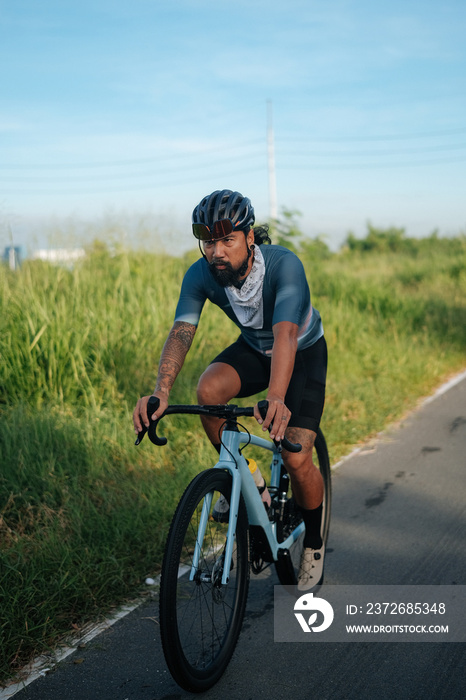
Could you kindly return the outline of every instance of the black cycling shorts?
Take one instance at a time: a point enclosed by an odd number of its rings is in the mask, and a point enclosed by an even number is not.
[[[327,365],[327,345],[323,336],[310,347],[297,352],[293,372],[285,399],[285,404],[292,413],[288,426],[312,430],[316,432],[322,416],[324,406]],[[268,388],[270,377],[271,357],[263,355],[252,348],[240,336],[237,341],[223,351],[210,364],[222,362],[231,366],[237,371],[241,381],[241,389],[236,398],[255,395]]]

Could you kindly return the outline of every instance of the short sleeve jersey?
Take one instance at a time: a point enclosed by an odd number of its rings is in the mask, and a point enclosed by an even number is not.
[[[195,262],[185,274],[175,315],[175,321],[186,322],[197,326],[206,299],[219,306],[230,319],[238,326],[245,341],[253,348],[263,354],[270,355],[273,347],[273,326],[279,322],[288,321],[298,325],[298,350],[304,349],[314,344],[323,334],[323,329],[320,314],[311,304],[310,292],[303,265],[297,256],[286,248],[275,245],[262,245],[261,249],[265,264],[265,271],[263,287],[263,328],[254,328],[243,326],[239,321],[230,303],[223,287],[217,283],[210,271],[206,260],[202,258]]]

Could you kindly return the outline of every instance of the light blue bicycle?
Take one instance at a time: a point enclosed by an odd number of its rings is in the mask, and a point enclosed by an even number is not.
[[[230,405],[207,406],[187,405],[172,405],[163,414],[190,414],[216,416],[225,420],[219,459],[214,467],[198,474],[187,487],[174,514],[167,540],[162,568],[160,588],[160,626],[163,649],[168,667],[175,681],[187,691],[204,692],[218,681],[230,661],[241,629],[247,598],[250,570],[255,574],[273,562],[281,585],[296,585],[305,528],[299,510],[288,492],[289,478],[284,468],[281,453],[281,444],[251,434],[236,422],[239,417],[253,416],[253,408]],[[272,500],[270,508],[266,510],[243,453],[249,444],[271,453],[271,479],[268,487]],[[319,431],[316,439],[314,463],[319,466],[324,482],[322,537],[326,543],[329,528],[331,500],[331,479],[328,453],[323,433]],[[229,504],[229,522],[218,522],[211,515],[215,504],[222,494]],[[157,445],[165,445],[167,440],[156,435],[157,420],[148,429],[150,439]],[[151,396],[148,407],[148,416],[156,410],[159,400]],[[283,446],[290,451],[299,451],[302,447],[283,440]],[[264,417],[267,410],[267,401],[258,404]],[[137,445],[144,435],[144,431],[138,435]]]

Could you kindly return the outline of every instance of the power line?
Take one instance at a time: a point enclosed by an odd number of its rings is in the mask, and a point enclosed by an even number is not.
[[[195,152],[166,154],[155,158],[146,158],[108,162],[83,163],[60,165],[56,164],[24,166],[18,165],[0,165],[0,172],[11,169],[23,171],[41,169],[54,173],[50,175],[4,176],[0,178],[6,193],[47,194],[53,191],[59,194],[72,192],[76,194],[89,193],[101,194],[115,192],[152,190],[177,185],[188,185],[214,178],[234,177],[239,174],[265,171],[268,161],[268,171],[270,177],[270,135],[271,117],[270,113],[266,153],[263,139],[254,139]],[[466,156],[425,159],[365,162],[356,162],[355,158],[366,157],[424,155],[465,150],[466,143],[423,145],[404,148],[385,148],[358,150],[298,150],[279,148],[278,171],[329,171],[406,168],[434,165],[461,163],[466,160]],[[282,143],[344,143],[369,142],[458,135],[466,133],[466,129],[459,128],[454,130],[392,135],[347,139],[340,137],[325,139],[296,138],[292,139],[277,139]],[[128,168],[125,172],[96,173],[96,168]],[[39,186],[17,188],[17,183]],[[88,169],[91,174],[79,174],[75,171]],[[73,188],[74,183],[81,185],[87,183],[89,187]],[[133,172],[130,168],[153,165]],[[60,173],[54,174],[60,170],[69,170],[69,174]],[[302,164],[302,157],[313,160]],[[220,157],[209,159],[209,155],[214,153]],[[294,163],[287,162],[287,158],[296,158]],[[232,172],[241,163],[241,169]],[[188,176],[193,172],[197,173],[195,177]],[[340,162],[333,162],[336,157]]]
[[[8,163],[0,163],[0,170],[70,170],[135,166],[152,164],[160,165],[164,162],[177,161],[192,158],[198,158],[210,153],[223,153],[253,146],[263,146],[263,139],[254,139],[223,146],[216,145],[210,148],[203,148],[196,151],[177,153],[172,152],[146,158],[137,158],[125,160],[87,162],[69,163],[32,163],[28,164]],[[466,134],[466,128],[455,128],[457,129],[433,131],[365,136],[309,137],[308,133],[301,136],[295,134],[291,137],[274,135],[275,143],[350,143],[389,141],[431,138],[450,136]],[[444,148],[454,148],[453,144]]]
[[[316,164],[298,165],[295,164],[291,165],[281,164],[279,170],[312,170],[316,171],[333,170],[331,171],[340,170],[375,169],[383,169],[415,167],[422,167],[428,165],[450,164],[466,162],[466,154],[465,156],[456,158],[435,159],[431,160],[382,163],[378,162],[372,163],[339,164],[327,165]]]
[[[360,142],[383,141],[401,140],[418,139],[466,134],[466,128],[459,128],[448,130],[392,134],[365,136],[360,136],[310,137],[308,135],[300,137],[295,135],[290,137],[282,136],[276,139],[277,142],[303,142],[321,143]]]
[[[54,193],[59,194],[102,194],[119,192],[142,191],[161,189],[165,187],[178,186],[188,186],[214,179],[218,180],[222,179],[225,180],[252,173],[265,172],[266,168],[265,164],[262,166],[257,166],[246,168],[236,171],[229,170],[219,175],[211,172],[205,173],[201,170],[195,178],[188,179],[178,178],[170,180],[164,179],[148,183],[139,184],[130,182],[127,186],[111,186],[100,189],[95,187],[90,188],[67,188],[54,186],[54,189],[48,188],[32,188],[28,189],[22,188],[5,188],[3,192],[11,194],[22,194],[37,195]]]
[[[189,165],[185,165],[169,168],[159,167],[158,169],[144,170],[136,172],[128,172],[93,175],[67,175],[65,180],[69,182],[108,181],[121,180],[133,178],[150,177],[190,171],[198,172],[207,168],[212,168],[224,165],[230,166],[231,164],[235,165],[240,162],[244,163],[253,160],[257,160],[258,157],[265,160],[265,155],[263,151],[257,152],[231,158],[226,161],[224,158],[210,162],[200,163]],[[0,182],[6,183],[11,182],[39,182],[43,183],[47,182],[52,183],[57,182],[58,177],[63,180],[64,176],[47,176],[38,175],[36,176],[16,176],[5,178],[0,178]]]
[[[256,139],[225,146],[217,146],[210,148],[205,148],[195,151],[180,153],[173,153],[147,158],[132,159],[126,160],[71,163],[34,163],[30,164],[6,163],[0,164],[0,170],[29,170],[38,169],[43,170],[84,169],[120,167],[149,164],[159,164],[165,161],[177,160],[189,158],[198,158],[210,153],[223,153],[231,151],[237,151],[242,148],[246,148],[253,145],[263,145],[263,139]]]
[[[279,150],[278,154],[282,153],[287,156],[324,157],[350,157],[369,156],[392,155],[401,155],[431,153],[446,151],[454,151],[461,150],[466,148],[466,142],[459,144],[454,144],[434,146],[430,147],[397,149],[377,149],[358,151],[351,150],[347,151],[342,150],[332,151],[325,150],[303,151],[301,148],[299,151],[293,150]]]

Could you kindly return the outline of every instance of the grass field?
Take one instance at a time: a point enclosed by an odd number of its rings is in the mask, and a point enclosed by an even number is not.
[[[170,443],[157,451],[147,440],[136,449],[130,416],[137,397],[153,390],[159,354],[171,324],[183,273],[198,254],[190,253],[183,258],[108,250],[97,244],[73,270],[29,260],[17,273],[0,266],[0,649],[0,684],[34,655],[53,646],[63,634],[77,628],[134,594],[146,577],[157,572],[169,521],[180,493],[193,475],[213,463],[214,455],[195,418],[176,417],[162,427]],[[328,391],[323,424],[333,462],[407,412],[442,381],[465,366],[466,330],[466,237],[414,241],[390,232],[370,231],[364,243],[348,239],[348,247],[333,255],[320,241],[299,242],[299,252],[308,273],[314,304],[322,314],[329,351]],[[212,356],[237,337],[237,330],[216,308],[207,305],[194,344],[171,397],[173,403],[195,402],[196,380]]]

